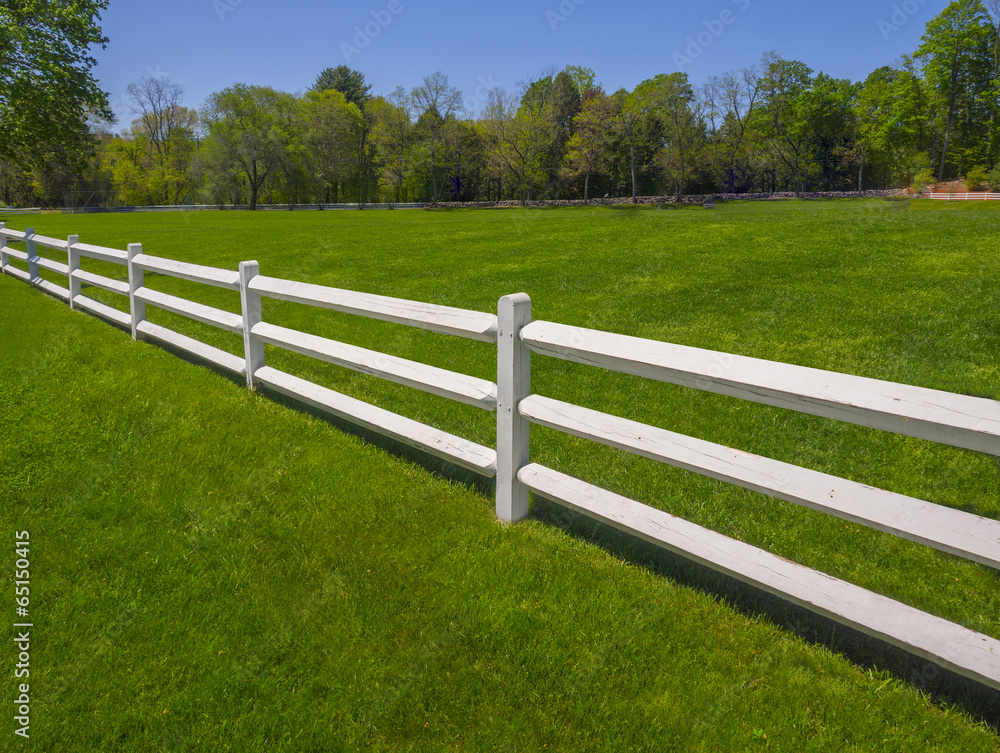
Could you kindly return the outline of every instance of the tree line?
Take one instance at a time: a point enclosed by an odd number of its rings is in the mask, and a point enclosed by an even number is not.
[[[212,95],[199,111],[183,106],[183,87],[164,78],[145,77],[127,89],[136,118],[125,131],[113,134],[101,111],[90,110],[89,137],[94,146],[84,158],[67,161],[57,149],[24,160],[17,149],[0,151],[0,199],[7,203],[115,202],[126,205],[198,203],[249,206],[289,203],[485,201],[759,192],[852,191],[925,185],[961,177],[972,187],[1000,187],[1000,0],[956,0],[927,24],[919,48],[893,66],[877,69],[861,83],[835,78],[769,51],[758,62],[693,85],[684,72],[657,75],[628,90],[605,92],[592,69],[576,66],[546,72],[512,91],[497,86],[467,102],[442,72],[427,76],[419,86],[374,96],[362,73],[344,66],[323,71],[306,94],[298,96],[264,86],[237,84]]]

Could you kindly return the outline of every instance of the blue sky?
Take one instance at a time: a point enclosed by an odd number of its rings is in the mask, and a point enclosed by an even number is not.
[[[266,85],[295,93],[308,89],[323,68],[346,64],[363,72],[376,93],[387,93],[400,84],[408,90],[434,71],[443,71],[473,107],[493,84],[512,89],[546,69],[574,64],[592,68],[607,91],[631,87],[656,74],[684,70],[697,85],[710,76],[757,62],[768,49],[834,76],[856,80],[916,49],[926,23],[945,8],[948,0],[847,0],[812,2],[777,0],[711,0],[697,3],[668,0],[614,3],[609,0],[513,0],[501,4],[431,0],[352,0],[343,2],[302,0],[112,0],[101,21],[110,42],[106,50],[96,50],[97,76],[125,126],[131,119],[124,89],[146,74],[165,75],[185,88],[185,105],[199,108],[208,95],[238,82]]]

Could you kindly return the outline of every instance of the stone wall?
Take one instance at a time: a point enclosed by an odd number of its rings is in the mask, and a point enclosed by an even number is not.
[[[734,200],[770,200],[793,199],[866,198],[904,198],[912,195],[908,189],[883,190],[867,191],[860,195],[856,192],[804,192],[797,196],[794,192],[739,194],[690,195],[683,197],[682,204],[699,205],[713,198],[717,201]],[[633,204],[630,197],[583,200],[552,200],[521,202],[515,200],[495,202],[442,202],[435,204],[427,204],[427,208],[495,208],[585,206],[616,206]],[[655,197],[638,197],[636,203],[644,205],[675,204],[677,198],[673,196],[657,196]]]

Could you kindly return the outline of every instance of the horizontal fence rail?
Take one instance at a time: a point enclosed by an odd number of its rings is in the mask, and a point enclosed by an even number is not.
[[[996,640],[533,462],[529,452],[530,425],[542,426],[842,518],[995,569],[1000,569],[1000,522],[771,459],[532,393],[531,356],[550,357],[1000,456],[1000,402],[531,319],[531,300],[523,293],[499,299],[496,315],[262,276],[257,261],[242,262],[235,271],[150,256],[136,243],[122,251],[80,243],[76,235],[65,241],[0,227],[0,271],[131,330],[132,337],[154,339],[243,378],[251,389],[265,388],[495,480],[497,518],[513,523],[529,515],[529,493],[537,494],[931,661],[992,688],[1000,690],[1000,641]],[[497,380],[492,382],[268,323],[263,317],[265,297],[493,344],[497,347]],[[496,448],[487,447],[273,368],[265,361],[266,345],[496,413]],[[153,289],[146,284],[146,272],[239,292],[239,315]],[[243,354],[230,353],[147,320],[148,305],[242,336]],[[85,258],[127,266],[127,283],[80,269]],[[127,313],[83,295],[83,284],[128,298]],[[39,247],[67,254],[67,264],[38,255]],[[67,277],[69,289],[41,278],[42,272]]]
[[[1000,193],[980,192],[954,193],[932,192],[928,192],[920,195],[924,198],[929,198],[934,200],[957,201],[977,201],[1000,200]]]
[[[491,343],[496,342],[497,316],[454,308],[332,288],[311,284],[277,279],[258,275],[248,283],[249,290],[266,297],[309,305],[327,309],[420,328],[444,334],[451,334]]]
[[[1000,456],[1000,402],[820,370],[539,321],[528,325],[522,332],[523,342],[535,353],[633,375],[821,416]]]

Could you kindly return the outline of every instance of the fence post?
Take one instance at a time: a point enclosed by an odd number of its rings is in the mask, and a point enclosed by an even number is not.
[[[262,300],[260,294],[249,289],[249,282],[260,273],[258,261],[247,261],[239,264],[241,300],[243,318],[244,342],[246,365],[246,374],[247,384],[250,389],[254,389],[254,381],[253,377],[256,371],[265,365],[264,343],[252,336],[251,331],[254,325],[262,322]]]
[[[33,238],[35,234],[34,228],[28,228],[25,232],[25,239],[28,261],[29,283],[35,285],[40,279],[40,274],[38,265],[37,246]]]
[[[74,277],[74,272],[81,270],[80,254],[74,247],[79,241],[79,235],[70,235],[67,240],[68,262],[68,275],[69,301],[71,309],[75,309],[74,298],[82,293],[82,283]]]
[[[146,311],[145,302],[137,300],[135,296],[136,291],[144,286],[144,271],[133,263],[135,257],[142,254],[142,244],[128,244],[127,249],[127,257],[129,284],[129,293],[131,317],[131,329],[133,340],[138,339],[138,326],[141,322],[146,320]]]
[[[507,523],[521,521],[529,512],[528,488],[517,478],[518,471],[530,462],[529,446],[530,422],[519,414],[519,402],[530,395],[530,350],[520,340],[520,330],[531,321],[531,300],[525,293],[502,297],[498,304],[498,365],[496,516]]]
[[[6,267],[9,263],[9,259],[6,252],[7,244],[7,240],[6,236],[0,235],[0,274],[5,273]],[[0,229],[4,229],[6,224],[0,221]]]

